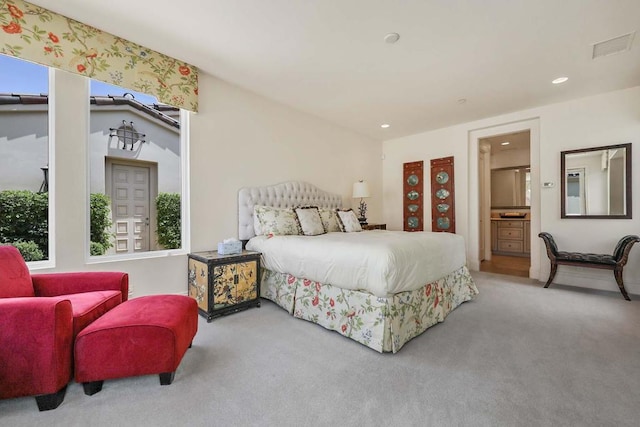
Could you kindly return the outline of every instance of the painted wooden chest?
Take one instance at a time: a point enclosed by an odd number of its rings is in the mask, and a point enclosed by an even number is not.
[[[215,318],[223,315],[233,313],[251,307],[260,307],[260,253],[243,250],[242,254],[228,255],[222,255],[215,251],[196,252],[188,254],[188,295],[197,301],[200,314],[210,322]]]

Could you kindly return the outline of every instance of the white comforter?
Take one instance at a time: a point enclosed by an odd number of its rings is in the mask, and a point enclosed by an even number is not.
[[[413,290],[445,276],[463,266],[466,261],[464,240],[461,236],[449,233],[385,231],[384,230],[349,233],[329,233],[317,236],[258,236],[251,239],[246,246],[248,250],[258,251],[263,254],[263,267],[276,272],[292,274],[297,277],[354,290],[364,290],[381,297],[404,291]]]

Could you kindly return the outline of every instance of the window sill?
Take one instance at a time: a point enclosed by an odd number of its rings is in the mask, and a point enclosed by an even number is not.
[[[116,255],[89,256],[85,264],[89,265],[117,262],[123,262],[147,259],[161,258],[177,256],[185,256],[190,252],[185,249],[175,249],[173,250],[168,250],[152,251],[140,253]]]
[[[55,268],[55,262],[52,260],[44,260],[40,261],[31,261],[26,263],[28,268],[30,271],[34,271],[50,269]]]

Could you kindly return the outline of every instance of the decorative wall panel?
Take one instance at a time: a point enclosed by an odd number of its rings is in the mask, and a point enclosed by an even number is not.
[[[454,174],[454,156],[431,160],[431,193],[432,215],[432,231],[446,232],[455,233],[455,208],[454,203],[455,197]]]
[[[424,231],[423,218],[423,200],[424,196],[423,191],[423,168],[424,170],[423,160],[414,162],[404,163],[403,168],[403,201],[404,231]]]

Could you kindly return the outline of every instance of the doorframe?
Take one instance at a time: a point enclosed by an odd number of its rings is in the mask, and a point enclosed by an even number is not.
[[[112,156],[105,156],[105,192],[111,200],[113,196],[112,181],[112,165],[117,164],[126,166],[143,167],[149,168],[149,243],[149,247],[148,251],[154,251],[158,250],[158,246],[156,237],[157,221],[157,211],[155,203],[158,193],[158,166],[156,162],[126,159]],[[111,213],[111,218],[114,223],[112,226],[116,226]],[[112,232],[116,231],[112,227]]]
[[[541,229],[540,172],[540,120],[538,116],[528,119],[471,130],[468,133],[468,180],[469,191],[468,220],[468,260],[470,269],[478,271],[480,267],[479,241],[480,237],[479,225],[480,221],[479,203],[480,191],[478,179],[479,169],[478,165],[479,159],[480,139],[498,135],[526,131],[530,132],[531,203],[530,210],[530,245],[531,249],[530,258],[531,262],[529,272],[529,278],[539,279],[540,275],[541,250],[540,239],[537,237]]]
[[[491,146],[487,143],[483,144],[479,142],[478,146],[479,150],[479,166],[482,162],[484,174],[479,179],[479,185],[484,185],[479,190],[479,197],[484,198],[484,204],[479,204],[485,208],[479,214],[479,218],[484,219],[483,230],[480,230],[480,234],[479,239],[483,240],[483,245],[478,249],[484,248],[484,254],[480,254],[479,261],[485,260],[490,261],[492,257],[492,243],[491,220],[491,167],[490,163],[491,155]]]

